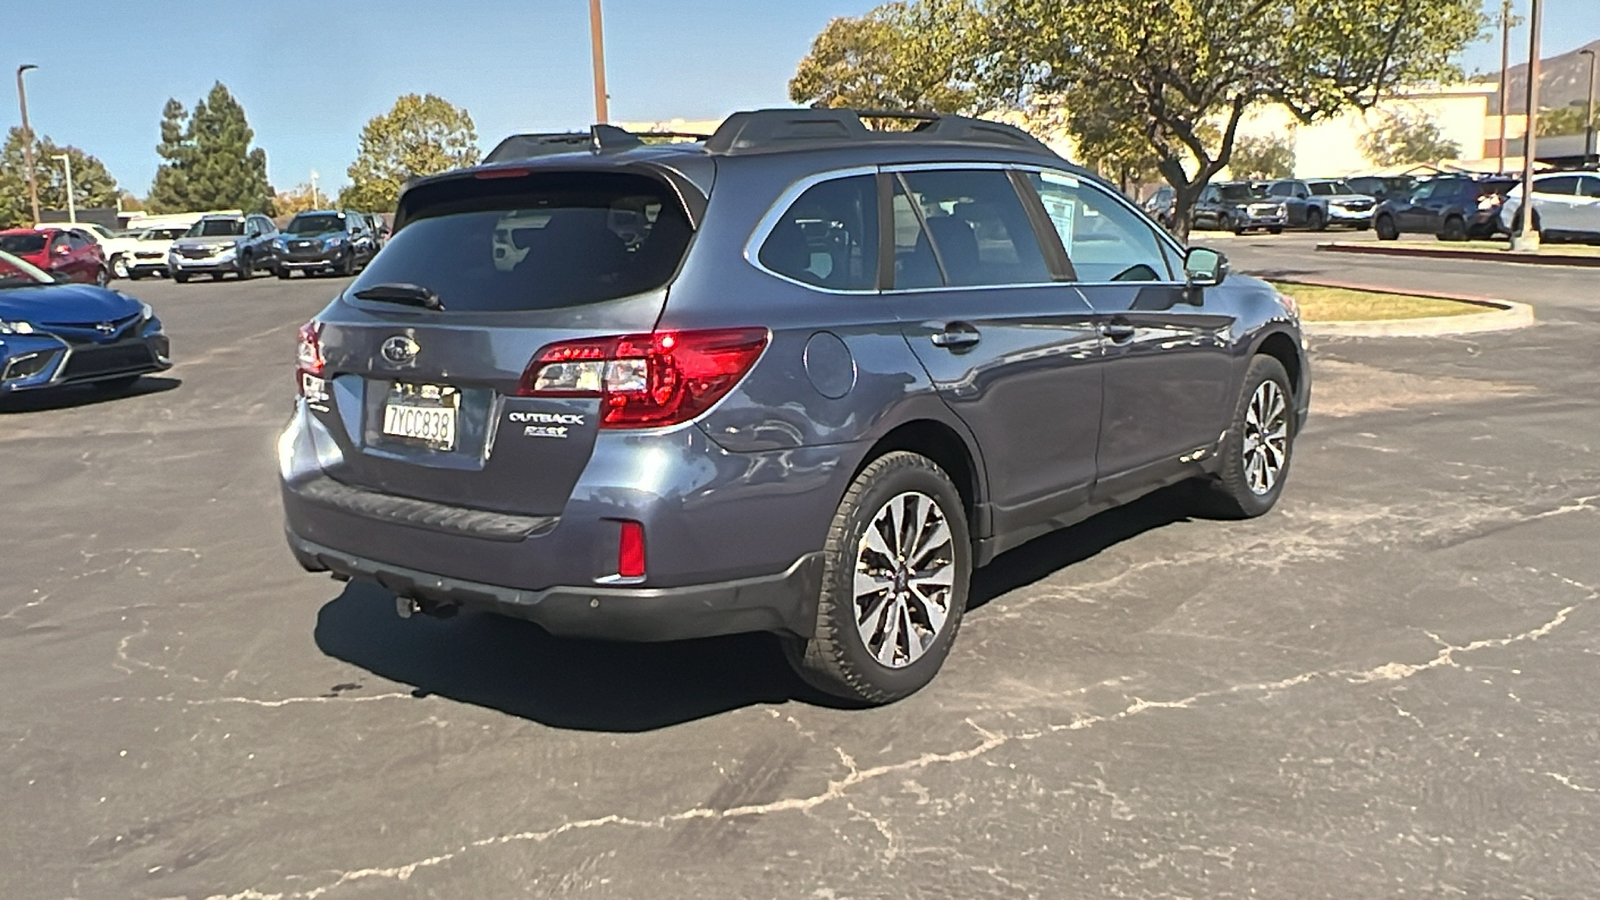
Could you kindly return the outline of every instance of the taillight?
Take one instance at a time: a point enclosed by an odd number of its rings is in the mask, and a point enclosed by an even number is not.
[[[550,345],[537,354],[522,376],[518,391],[519,396],[601,397],[601,428],[663,427],[689,421],[712,407],[740,381],[759,357],[770,337],[765,327],[643,334],[579,340]]]
[[[301,326],[298,333],[296,382],[300,395],[309,399],[324,400],[326,395],[321,380],[325,364],[320,345],[321,323],[314,320]]]

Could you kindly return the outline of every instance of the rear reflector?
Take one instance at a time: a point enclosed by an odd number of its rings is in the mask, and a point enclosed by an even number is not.
[[[638,578],[645,576],[645,551],[643,525],[635,521],[622,521],[619,546],[618,575],[625,578]]]
[[[518,392],[520,396],[597,397],[601,399],[601,429],[664,427],[689,421],[712,407],[739,382],[759,358],[770,337],[765,327],[644,334],[596,338],[553,344],[541,350],[523,373]]]

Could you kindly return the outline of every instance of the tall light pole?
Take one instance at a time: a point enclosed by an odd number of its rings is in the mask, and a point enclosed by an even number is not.
[[[1500,118],[1499,123],[1499,164],[1497,172],[1505,175],[1505,166],[1507,131],[1506,121],[1509,114],[1508,95],[1508,78],[1512,0],[1503,0],[1500,21],[1502,36],[1502,46],[1499,89]]]
[[[590,21],[593,67],[594,93],[596,121],[601,124],[609,122],[604,56],[603,32],[600,0],[590,0]]]
[[[40,221],[40,211],[33,153],[34,143],[33,133],[29,124],[23,74],[38,67],[32,64],[19,65],[16,74],[16,79],[21,117],[26,174],[34,224]]]
[[[71,158],[68,154],[53,155],[53,159],[63,163],[65,170],[65,184],[69,223],[76,224],[74,191],[73,186]]]
[[[1587,55],[1589,59],[1589,74],[1585,124],[1585,157],[1597,155],[1595,114],[1596,92],[1596,50],[1591,48],[1585,48],[1578,51],[1580,55]]]
[[[1522,204],[1519,212],[1518,233],[1513,236],[1512,249],[1516,251],[1536,252],[1540,246],[1540,237],[1533,225],[1534,204],[1533,199],[1533,173],[1536,154],[1540,69],[1540,41],[1542,26],[1542,0],[1531,0],[1530,31],[1530,55],[1527,73],[1526,112],[1527,130],[1525,140],[1522,185]]]

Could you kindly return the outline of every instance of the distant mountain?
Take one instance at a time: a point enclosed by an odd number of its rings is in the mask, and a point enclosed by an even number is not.
[[[1543,108],[1557,108],[1584,102],[1587,98],[1590,57],[1579,55],[1579,49],[1593,49],[1600,53],[1600,39],[1581,48],[1553,57],[1542,59],[1540,69],[1540,96],[1539,105]],[[1512,115],[1525,113],[1527,66],[1525,62],[1508,69],[1508,107]],[[1475,75],[1473,81],[1498,83],[1498,71]],[[1491,116],[1499,113],[1498,96],[1493,96],[1489,102]],[[1526,59],[1526,46],[1522,52]]]

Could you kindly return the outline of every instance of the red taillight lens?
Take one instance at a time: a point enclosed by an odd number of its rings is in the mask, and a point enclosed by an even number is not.
[[[522,376],[518,393],[522,396],[586,396],[601,397],[601,428],[637,428],[675,425],[694,419],[726,395],[753,366],[770,338],[765,327],[644,334],[581,340],[549,345],[537,355]]]
[[[645,576],[645,556],[644,533],[642,524],[635,521],[621,521],[617,575],[626,578],[638,578]]]
[[[321,323],[313,320],[300,327],[298,334],[296,381],[300,396],[310,399],[320,400],[327,399],[321,389],[321,381],[324,365],[320,344]]]

